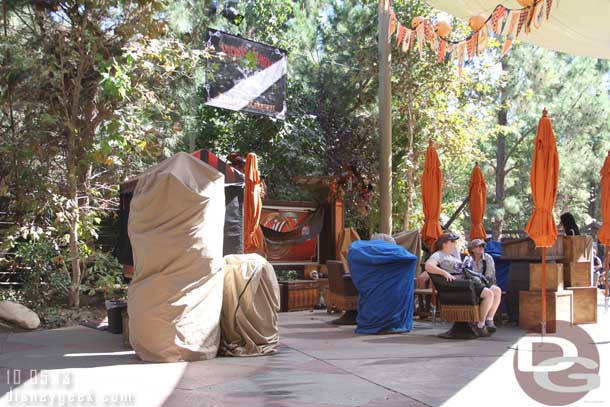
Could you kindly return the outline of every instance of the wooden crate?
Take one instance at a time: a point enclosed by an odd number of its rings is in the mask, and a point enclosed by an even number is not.
[[[283,281],[279,282],[280,286],[280,312],[306,310],[311,310],[318,304],[319,298],[319,280],[293,280],[291,281]]]
[[[530,238],[517,239],[503,240],[502,257],[506,259],[528,259],[534,261],[540,261],[542,254],[542,248],[536,248],[535,242]],[[555,258],[561,258],[564,256],[563,243],[563,239],[557,239],[552,247],[548,248],[546,254],[548,260]]]
[[[582,262],[580,263],[573,262],[564,264],[564,276],[565,286],[570,287],[590,287],[592,284],[592,278],[593,274],[592,269],[592,262]]]
[[[571,287],[569,288],[573,293],[573,323],[577,324],[592,323],[597,323],[597,311],[598,289],[595,287]]]
[[[563,290],[564,284],[563,265],[558,263],[546,263],[546,291],[558,291]],[[530,269],[529,290],[541,290],[542,276],[542,263],[530,263]]]
[[[552,333],[556,332],[556,321],[561,320],[566,321],[571,323],[573,319],[573,292],[568,290],[553,292],[547,292],[546,298],[547,320],[547,332]],[[541,291],[520,291],[519,308],[519,327],[523,329],[539,329],[541,318]]]
[[[579,262],[591,262],[592,258],[593,240],[591,236],[583,235],[577,236],[564,236],[563,239],[564,255],[566,263]]]

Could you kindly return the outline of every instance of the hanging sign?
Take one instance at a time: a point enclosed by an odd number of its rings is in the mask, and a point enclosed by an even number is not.
[[[285,119],[286,109],[287,63],[287,51],[209,28],[207,46],[211,56],[206,65],[206,76],[205,87],[207,95],[205,104],[221,108],[266,115],[281,119]]]

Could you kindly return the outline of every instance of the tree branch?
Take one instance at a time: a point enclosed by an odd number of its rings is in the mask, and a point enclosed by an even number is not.
[[[504,175],[506,176],[513,170],[517,168],[516,164],[515,166],[512,166],[505,170],[505,174]]]
[[[518,147],[525,139],[528,136],[537,128],[537,125],[531,127],[526,131],[521,134],[521,135],[506,154],[505,156],[504,165],[508,162],[508,160],[516,151]]]

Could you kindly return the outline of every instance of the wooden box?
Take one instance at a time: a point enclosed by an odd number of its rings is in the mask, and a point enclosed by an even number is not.
[[[563,239],[564,255],[566,263],[570,262],[591,262],[592,258],[593,240],[591,236],[583,235],[577,236],[564,236]]]
[[[546,299],[546,317],[547,321],[546,328],[547,332],[552,333],[556,332],[556,321],[561,320],[572,323],[573,317],[573,292],[568,290],[553,292],[547,292]],[[519,327],[523,329],[539,329],[541,318],[541,291],[520,291],[519,308]]]
[[[318,304],[319,298],[319,280],[294,280],[292,281],[283,281],[279,282],[280,286],[280,312],[306,310],[311,310]]]
[[[530,238],[522,238],[520,239],[511,239],[503,240],[502,258],[509,260],[514,259],[518,259],[534,261],[541,261],[542,253],[542,248],[536,248],[535,242]],[[554,245],[547,249],[546,256],[547,254],[547,260],[552,260],[557,258],[561,258],[564,256],[563,243],[563,239],[557,239]]]
[[[563,265],[556,263],[546,263],[546,291],[558,291],[563,290],[564,284]],[[530,269],[529,290],[542,290],[542,263],[530,263]]]
[[[573,262],[564,264],[564,279],[566,287],[590,287],[592,284],[592,262],[582,262],[580,263]]]
[[[577,324],[592,323],[597,323],[597,311],[598,289],[595,287],[572,287],[568,289],[573,292],[573,323]]]

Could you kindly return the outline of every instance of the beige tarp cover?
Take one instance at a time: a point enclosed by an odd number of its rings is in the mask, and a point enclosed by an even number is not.
[[[128,230],[133,249],[135,273],[128,292],[128,304],[130,343],[140,358],[144,360],[165,362],[209,359],[216,356],[220,339],[219,319],[222,305],[223,285],[223,269],[222,248],[225,205],[224,192],[224,176],[214,168],[186,153],[180,153],[139,175],[131,204]]]
[[[610,25],[607,20],[610,16],[610,0],[554,0],[549,21],[545,17],[539,29],[532,28],[529,34],[521,33],[518,38],[519,40],[553,50],[567,53],[578,56],[588,56],[596,58],[610,59]],[[516,9],[520,8],[519,4],[513,0],[506,1],[494,0],[427,0],[431,6],[448,13],[467,22],[470,17],[477,14],[482,14],[487,17],[498,4],[503,4],[507,7]]]
[[[395,239],[397,244],[403,247],[418,258],[418,263],[421,257],[421,233],[419,230],[415,230],[409,231],[404,230],[391,236]]]
[[[244,255],[230,255],[225,257],[224,294],[224,300],[222,308],[221,325],[222,334],[221,338],[220,353],[233,356],[250,356],[263,355],[275,352],[279,344],[278,319],[278,314],[280,307],[280,298],[279,287],[273,267],[262,257],[256,254],[246,254]]]

